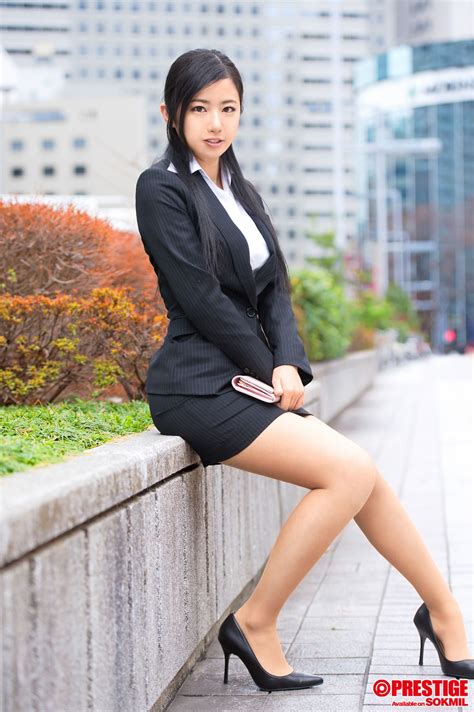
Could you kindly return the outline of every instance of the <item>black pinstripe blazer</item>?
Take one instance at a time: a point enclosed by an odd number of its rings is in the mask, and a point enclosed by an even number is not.
[[[272,386],[272,369],[283,364],[296,365],[304,386],[314,379],[298,330],[290,299],[282,290],[277,290],[274,283],[276,259],[272,236],[259,216],[249,213],[266,241],[271,255],[259,269],[252,271],[247,241],[200,173],[198,174],[208,198],[211,217],[223,240],[223,251],[217,279],[206,268],[199,236],[196,206],[191,193],[178,174],[168,170],[169,160],[163,159],[139,175],[136,186],[136,211],[139,230],[145,250],[157,275],[159,287],[170,321],[164,343],[151,357],[146,382],[146,393],[203,395],[232,390],[231,378],[238,373],[250,374]]]

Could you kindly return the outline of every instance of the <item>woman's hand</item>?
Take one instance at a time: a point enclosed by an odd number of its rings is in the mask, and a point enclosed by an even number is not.
[[[277,405],[284,410],[294,410],[302,406],[304,402],[304,387],[299,374],[297,367],[292,365],[282,365],[273,369],[272,378],[272,385],[274,389],[275,395],[281,395],[281,398]]]

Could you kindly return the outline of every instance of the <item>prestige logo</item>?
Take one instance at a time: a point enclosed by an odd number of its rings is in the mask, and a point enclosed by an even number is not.
[[[469,691],[467,679],[449,679],[445,680],[433,679],[414,680],[398,679],[391,680],[379,679],[373,683],[373,692],[380,697],[392,696],[397,697],[423,698],[423,700],[392,700],[392,706],[406,706],[461,707],[469,707],[468,698]]]

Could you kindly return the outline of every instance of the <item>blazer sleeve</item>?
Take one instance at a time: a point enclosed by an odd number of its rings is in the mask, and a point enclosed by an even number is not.
[[[274,368],[281,365],[293,365],[297,367],[303,385],[310,383],[314,378],[311,366],[305,352],[304,345],[298,333],[296,320],[288,293],[275,285],[276,281],[272,280],[259,296],[258,310],[262,325],[270,343],[274,356]],[[265,212],[267,212],[261,196],[256,191],[256,196],[260,202]]]
[[[251,328],[231,300],[221,289],[219,281],[208,269],[203,256],[202,245],[194,223],[188,211],[184,183],[182,188],[175,183],[181,180],[173,175],[169,177],[152,168],[148,168],[140,174],[137,182],[135,200],[138,227],[146,252],[166,279],[178,303],[189,320],[204,337],[218,346],[243,372],[254,376],[271,385],[273,368],[273,353]]]
[[[258,310],[262,324],[274,354],[274,368],[281,365],[293,365],[297,367],[303,385],[307,385],[314,378],[310,364],[306,355],[303,343],[297,331],[297,325],[290,298],[286,291],[276,287],[273,279],[260,295]]]

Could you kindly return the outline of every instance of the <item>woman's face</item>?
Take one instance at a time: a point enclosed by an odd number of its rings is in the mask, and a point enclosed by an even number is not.
[[[193,154],[204,163],[213,164],[219,156],[223,154],[231,144],[238,130],[240,121],[240,104],[239,95],[235,86],[231,79],[227,78],[218,81],[200,90],[189,104],[184,121],[184,132],[186,140]],[[222,140],[218,145],[211,145],[205,142],[209,138],[218,138]]]

